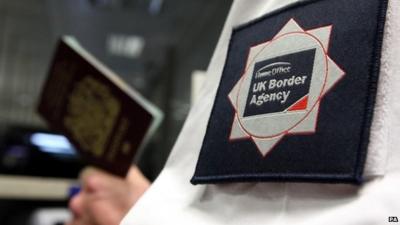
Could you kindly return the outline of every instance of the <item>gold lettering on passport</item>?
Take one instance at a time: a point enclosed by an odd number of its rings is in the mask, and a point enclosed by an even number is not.
[[[101,157],[104,153],[107,142],[110,136],[121,109],[121,105],[117,98],[113,96],[109,88],[104,84],[90,76],[87,76],[76,83],[69,97],[67,105],[67,114],[64,120],[64,124],[85,151],[91,152],[94,156]]]
[[[109,161],[113,161],[118,151],[120,151],[125,154],[128,153],[130,149],[126,149],[125,144],[129,144],[130,147],[129,141],[122,144],[122,140],[123,141],[130,124],[128,119],[124,117],[123,116],[118,123],[118,127],[115,129],[114,136],[110,145],[109,150],[110,148],[107,158]]]

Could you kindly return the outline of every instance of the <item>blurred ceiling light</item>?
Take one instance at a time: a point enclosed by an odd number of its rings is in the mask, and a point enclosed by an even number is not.
[[[161,11],[163,4],[164,1],[162,0],[151,0],[149,6],[149,13],[152,15],[158,15]]]
[[[111,55],[120,56],[130,58],[138,58],[142,53],[145,44],[145,40],[141,37],[133,35],[124,35],[112,34],[107,37],[107,38],[106,42],[107,50]]]
[[[71,155],[75,154],[75,152],[74,148],[68,140],[67,138],[61,135],[52,134],[44,133],[35,133],[30,136],[30,142],[34,145],[38,147],[42,151],[49,153],[64,154]]]

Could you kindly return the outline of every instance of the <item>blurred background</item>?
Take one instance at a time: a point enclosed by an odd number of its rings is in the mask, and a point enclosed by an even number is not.
[[[231,4],[230,0],[58,0],[0,0],[0,225],[16,225],[23,224],[34,225],[61,224],[70,216],[67,207],[69,186],[76,184],[76,178],[83,164],[66,138],[48,129],[45,124],[35,112],[39,94],[45,78],[57,40],[62,35],[72,35],[90,52],[161,109],[164,113],[164,120],[139,161],[139,165],[149,179],[154,180],[163,166],[186,117],[193,99],[193,95],[201,84],[202,71],[206,70]]]

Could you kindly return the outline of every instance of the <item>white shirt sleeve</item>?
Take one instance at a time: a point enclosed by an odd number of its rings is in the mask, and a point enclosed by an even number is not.
[[[174,224],[209,225],[232,224],[302,224],[306,225],[335,224],[387,224],[389,216],[400,216],[400,152],[398,148],[400,144],[400,102],[398,98],[400,94],[400,18],[400,1],[394,0],[389,2],[384,38],[381,62],[381,73],[365,173],[368,179],[363,185],[298,183],[244,183],[216,185],[193,185],[189,182],[193,174],[221,76],[232,28],[293,2],[295,0],[251,0],[234,2],[208,69],[206,82],[203,87],[200,98],[192,109],[163,171],[151,187],[126,216],[121,225]]]

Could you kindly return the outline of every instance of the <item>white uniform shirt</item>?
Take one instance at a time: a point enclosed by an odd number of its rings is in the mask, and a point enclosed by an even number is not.
[[[375,112],[372,124],[367,160],[364,172],[365,182],[360,186],[344,184],[294,183],[246,183],[211,185],[191,185],[190,180],[194,171],[226,58],[229,40],[233,28],[293,2],[296,0],[243,0],[234,2],[208,69],[207,78],[199,99],[192,109],[163,171],[151,187],[126,216],[121,224],[126,225],[133,224],[137,225],[158,224],[162,225],[193,224],[217,225],[224,224],[302,224],[306,225],[335,224],[387,224],[389,215],[400,217],[400,104],[400,89],[400,0],[389,0],[385,29],[381,61],[381,67]]]

